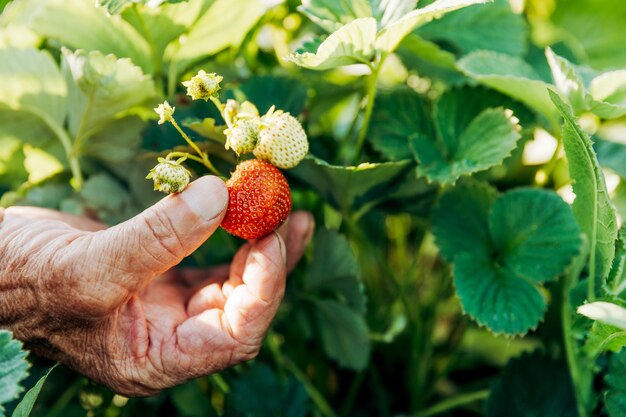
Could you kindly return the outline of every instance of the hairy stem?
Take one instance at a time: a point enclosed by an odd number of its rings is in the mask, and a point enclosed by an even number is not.
[[[572,322],[572,306],[570,302],[570,290],[576,281],[581,269],[580,263],[580,259],[586,259],[581,255],[565,276],[563,284],[562,295],[561,318],[562,322],[563,340],[568,365],[570,373],[574,391],[578,413],[580,417],[584,417],[587,415],[586,408],[586,396],[587,385],[585,381],[589,379],[584,376],[579,357],[578,352],[572,332],[573,323]]]
[[[171,123],[185,140],[192,149],[198,154],[200,158],[195,158],[188,154],[182,153],[189,158],[197,161],[202,163],[206,167],[215,175],[223,178],[223,176],[214,166],[209,159],[208,155],[200,149],[194,141],[190,139],[188,135],[182,130],[174,118],[171,118]],[[183,156],[182,154],[179,156]]]
[[[376,64],[370,65],[372,71],[368,78],[367,95],[367,101],[363,121],[356,141],[354,155],[353,163],[356,164],[359,162],[364,144],[367,135],[370,122],[373,112],[377,90],[376,90],[379,73],[385,58],[381,57]]]
[[[317,411],[325,417],[338,417],[319,390],[314,386],[302,370],[301,370],[288,358],[283,354],[280,348],[277,336],[271,329],[267,338],[270,349],[277,363],[289,371],[303,386],[316,407]]]
[[[38,114],[50,129],[55,133],[62,145],[69,163],[73,179],[72,180],[72,185],[76,191],[81,190],[83,183],[83,177],[80,165],[79,156],[75,151],[72,141],[68,133],[53,120],[46,115],[42,114]]]
[[[409,416],[412,417],[429,417],[438,415],[450,410],[478,401],[487,399],[490,393],[490,390],[481,390],[479,391],[463,394],[444,400],[424,410]]]

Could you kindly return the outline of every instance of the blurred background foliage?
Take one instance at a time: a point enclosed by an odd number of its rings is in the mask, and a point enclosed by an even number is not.
[[[336,11],[341,4],[358,5],[364,2],[253,0],[190,0],[153,6],[144,2],[106,1],[97,9],[93,0],[0,0],[0,204],[37,205],[88,216],[113,225],[129,218],[160,198],[144,178],[157,156],[184,144],[169,125],[158,126],[152,108],[165,99],[175,104],[178,118],[193,137],[201,141],[223,173],[233,169],[236,160],[224,150],[223,122],[210,104],[189,101],[180,83],[201,68],[225,76],[223,97],[251,100],[264,113],[272,104],[301,118],[309,135],[312,156],[286,174],[293,189],[294,208],[313,211],[319,228],[304,260],[290,277],[286,298],[257,360],[144,399],[127,399],[116,395],[61,367],[53,372],[44,387],[32,415],[49,417],[116,416],[351,416],[575,416],[575,403],[563,357],[557,283],[548,281],[539,291],[549,303],[544,320],[517,331],[505,328],[504,333],[526,333],[524,337],[498,337],[465,314],[454,289],[448,255],[441,256],[432,235],[433,209],[443,192],[468,173],[493,187],[486,195],[524,185],[556,190],[567,202],[574,198],[559,134],[560,117],[544,89],[555,82],[543,49],[549,47],[576,68],[591,97],[579,109],[580,123],[593,138],[610,194],[621,218],[626,212],[626,117],[626,87],[605,93],[591,82],[602,72],[626,66],[626,4],[621,0],[500,0],[455,11],[413,30],[385,60],[374,82],[376,97],[370,121],[365,111],[372,78],[366,65],[339,66],[325,71],[302,69],[286,58],[294,51],[320,44],[330,32],[360,16],[356,7]],[[184,263],[189,266],[205,266],[229,261],[241,242],[221,230]],[[615,416],[619,416],[620,384],[596,382],[596,394],[609,392]],[[24,387],[32,386],[50,364],[31,356],[34,365]],[[474,138],[484,138],[485,149],[465,148],[456,142]],[[512,110],[520,129],[511,128],[502,109]],[[206,174],[201,166],[189,163],[196,176]],[[621,369],[617,359],[610,364],[614,374]],[[460,180],[470,190],[483,186]],[[596,413],[609,412],[598,402]],[[394,7],[389,0],[378,7]]]

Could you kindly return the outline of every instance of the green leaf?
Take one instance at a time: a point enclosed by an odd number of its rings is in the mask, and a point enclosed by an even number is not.
[[[478,258],[490,256],[492,246],[489,231],[488,214],[497,196],[497,191],[486,183],[470,180],[460,182],[456,187],[442,195],[433,213],[432,230],[441,253],[448,262],[452,262],[456,255],[463,253],[469,254]]]
[[[305,285],[305,291],[331,291],[339,295],[341,299],[351,308],[360,314],[365,314],[366,300],[363,285],[359,278],[357,262],[346,238],[337,232],[321,228],[316,235],[312,264],[308,267]]]
[[[143,4],[150,3],[153,8],[152,4],[169,3],[177,3],[182,2],[188,0],[160,0],[156,2],[152,0],[96,0],[96,7],[104,7],[109,14],[119,14],[125,9],[130,6],[134,4]]]
[[[128,59],[124,58],[119,59],[112,55],[104,55],[98,51],[88,52],[80,50],[73,53],[64,48],[62,66],[69,88],[70,107],[69,112],[69,131],[75,139],[79,149],[94,134],[110,126],[110,123],[122,113],[127,113],[135,107],[142,105],[149,99],[156,95],[153,81]]]
[[[540,416],[561,417],[570,417],[578,415],[574,393],[569,372],[565,364],[556,361],[539,352],[525,354],[518,358],[511,360],[504,369],[499,379],[492,385],[491,392],[486,408],[486,417],[536,417]]]
[[[478,321],[496,333],[523,334],[537,325],[544,315],[546,304],[536,284],[555,279],[579,252],[581,241],[579,230],[570,207],[556,194],[537,189],[517,189],[495,198],[495,191],[477,183],[468,182],[455,187],[443,195],[433,217],[433,233],[445,259],[452,260],[455,285],[464,310]]]
[[[241,45],[248,33],[259,20],[265,11],[262,2],[255,0],[238,0],[234,2],[230,0],[215,0],[196,22],[185,37],[185,41],[174,47],[170,58],[171,64],[180,74],[195,63],[208,56],[213,55],[227,48],[237,48]]]
[[[367,366],[371,349],[370,344],[367,325],[363,317],[344,304],[331,300],[314,299],[316,317],[320,332],[322,344],[327,355],[338,362],[341,366],[356,370],[363,370]]]
[[[411,143],[420,164],[417,168],[418,175],[440,183],[454,183],[459,177],[481,171],[501,164],[503,160],[511,154],[521,136],[518,132],[517,121],[510,116],[511,110],[486,108],[493,99],[488,92],[482,89],[465,88],[448,90],[435,105],[435,120],[438,136],[413,136]]]
[[[379,192],[394,182],[410,165],[409,161],[403,161],[384,163],[366,163],[355,166],[339,166],[331,165],[322,160],[308,156],[295,169],[289,170],[289,174],[317,190],[323,198],[338,209],[342,210],[357,209],[368,203],[374,203],[382,199]]]
[[[583,348],[589,358],[596,359],[601,354],[607,351],[618,352],[626,345],[626,331],[617,327],[605,324],[601,322],[594,322],[590,330],[589,331],[587,339]]]
[[[283,416],[288,417],[304,417],[309,409],[309,398],[304,387],[292,377],[281,379],[274,371],[264,364],[256,364],[249,370],[240,374],[232,384],[232,392],[226,397],[230,408],[240,415],[263,417]]]
[[[25,168],[24,163],[25,159],[25,155],[23,151],[23,144],[20,140],[10,137],[0,137],[0,184],[8,186],[16,189],[28,180],[28,173]]]
[[[440,80],[448,84],[456,84],[464,81],[465,77],[459,71],[456,64],[456,58],[454,54],[441,48],[440,46],[433,42],[428,41],[412,33],[405,38],[396,52],[401,58],[407,69],[416,71],[421,75],[436,80]]]
[[[608,372],[604,378],[605,384],[609,387],[604,397],[604,404],[607,412],[610,417],[623,417],[626,406],[626,380],[623,375],[626,374],[626,349],[622,349],[619,353],[613,354],[610,359]]]
[[[126,8],[134,4],[141,3],[141,0],[96,0],[96,7],[102,7],[106,8],[107,12],[111,14],[119,14]]]
[[[17,110],[13,110],[5,108],[0,108],[0,138],[18,140],[22,142],[31,144],[35,146],[42,146],[57,138],[55,134],[41,117],[39,117],[34,113],[27,111]]]
[[[382,29],[376,36],[376,51],[383,53],[390,53],[394,51],[406,36],[419,27],[427,23],[436,18],[438,18],[449,12],[473,5],[487,2],[489,0],[438,0],[423,8],[415,10],[405,15],[398,20]]]
[[[523,16],[513,12],[508,1],[504,0],[497,0],[492,3],[483,5],[479,7],[471,7],[452,12],[439,19],[419,29],[415,32],[427,40],[447,42],[464,54],[478,50],[491,50],[516,56],[524,55],[527,49],[527,42],[528,30]]]
[[[458,63],[458,67],[467,75],[494,89],[512,97],[522,102],[552,121],[557,120],[555,111],[547,91],[548,84],[538,75],[532,67],[519,58],[490,51],[476,51],[462,58]]]
[[[67,88],[62,76],[53,58],[48,52],[31,49],[19,49],[7,48],[0,50],[0,80],[0,108],[7,107],[13,110],[32,113],[58,126],[62,126],[65,119],[67,104],[66,100]],[[42,125],[41,121],[35,123]]]
[[[605,119],[615,119],[626,115],[626,70],[621,70],[617,71],[610,71],[599,75],[592,80],[589,87],[590,93],[594,100],[591,106],[592,112],[598,116]]]
[[[558,92],[567,99],[573,108],[574,114],[580,114],[586,111],[591,111],[599,117],[606,119],[613,119],[618,118],[626,114],[626,71],[614,71],[601,74],[592,79],[588,86],[584,84],[581,74],[595,75],[594,70],[578,68],[565,59],[555,54],[551,49],[547,47],[546,54]]]
[[[506,193],[495,201],[489,219],[491,234],[494,243],[498,250],[498,257],[502,268],[516,276],[531,281],[539,282],[553,280],[565,269],[579,252],[581,243],[580,232],[569,206],[555,193],[534,189],[519,189]]]
[[[626,289],[626,226],[622,225],[618,233],[618,238],[616,242],[616,250],[615,255],[607,283],[606,288],[610,294],[620,297]]]
[[[338,2],[334,0],[311,0],[302,3],[297,9],[329,33],[336,31],[342,26],[358,18],[371,17],[376,18],[379,28],[388,26],[416,8],[417,0],[390,0],[385,1],[373,0],[351,0]]]
[[[369,18],[359,18],[347,24],[336,31],[329,36],[313,51],[309,52],[293,53],[287,59],[301,67],[318,70],[323,70],[335,68],[340,66],[358,63],[369,63],[374,54],[374,44],[377,28],[375,18],[367,17]]]
[[[501,164],[511,153],[520,138],[519,128],[504,109],[487,109],[477,116],[458,137],[445,137],[437,144],[431,137],[426,140],[413,139],[412,143],[419,163],[417,170],[418,176],[424,176],[429,180],[444,184],[456,182],[461,176],[483,171]]]
[[[208,2],[203,0],[173,1],[169,0],[166,4],[161,4],[158,8],[150,6],[127,10],[123,15],[123,19],[128,22],[148,41],[153,51],[153,60],[155,60],[155,78],[161,75],[163,63],[158,61],[166,60],[171,56],[164,53],[171,43],[172,49],[176,48],[178,39],[191,28]],[[147,1],[140,0],[143,4]],[[120,0],[129,2],[130,0]]]
[[[558,92],[567,99],[574,109],[575,113],[579,113],[588,108],[588,100],[590,99],[582,80],[577,73],[574,65],[564,58],[559,56],[553,52],[550,48],[546,48],[545,54],[552,73],[554,83]]]
[[[390,93],[377,95],[373,116],[371,121],[368,135],[373,147],[390,160],[412,159],[413,155],[409,145],[412,140],[422,141],[434,136],[434,132],[426,101],[413,91],[406,89],[401,89]]]
[[[626,178],[626,165],[624,163],[626,156],[626,144],[606,139],[602,139],[594,135],[593,140],[593,146],[597,156],[598,161],[602,167],[609,168],[623,178]]]
[[[171,399],[178,412],[181,417],[207,417],[207,410],[212,410],[212,405],[210,400],[200,386],[199,382],[197,379],[173,388],[171,392]]]
[[[224,133],[226,126],[222,125],[216,126],[216,120],[212,118],[205,118],[201,121],[194,120],[183,124],[202,136],[216,142],[224,144],[226,141],[226,137]]]
[[[23,0],[16,3],[16,7],[12,8],[12,21],[16,23],[22,23],[35,32],[43,36],[57,40],[60,44],[73,49],[84,49],[88,51],[99,51],[103,54],[113,54],[120,57],[129,58],[147,73],[152,73],[154,70],[150,56],[150,48],[148,42],[128,23],[122,20],[120,16],[108,16],[104,9],[94,7],[94,1],[76,0]]]
[[[625,3],[621,0],[570,0],[556,8],[550,19],[553,26],[554,39],[550,40],[554,42],[563,41],[576,55],[581,62],[585,62],[597,69],[620,68],[626,67],[626,48],[624,48],[623,23],[626,19],[626,10]]]
[[[106,129],[101,130],[89,139],[85,144],[83,148],[83,155],[89,156],[110,163],[118,163],[130,160],[137,155],[141,142],[141,132],[146,124],[143,120],[136,116],[128,116],[108,123]]]
[[[616,212],[610,200],[606,186],[605,180],[589,138],[578,125],[569,106],[554,92],[550,89],[550,96],[564,119],[562,134],[564,147],[569,163],[570,176],[573,180],[573,190],[576,196],[573,205],[574,213],[582,231],[586,235],[589,246],[590,260],[590,273],[602,283],[607,279],[615,252],[615,243],[618,231]]]
[[[454,269],[455,286],[465,312],[472,316],[479,324],[486,326],[496,334],[521,335],[536,327],[543,317],[546,309],[545,301],[539,290],[531,283],[508,273],[500,268],[496,268],[488,258],[477,258],[467,253],[462,253],[455,258]]]
[[[33,388],[30,389],[16,407],[11,417],[28,417],[30,414],[41,391],[45,382],[54,369],[59,365],[55,364],[40,378]]]
[[[273,104],[276,108],[290,113],[296,117],[304,111],[307,95],[306,85],[301,81],[295,78],[290,78],[274,76],[258,76],[250,79],[240,87],[241,91],[247,100],[255,104],[261,114],[266,113]]]
[[[22,390],[20,383],[27,376],[29,365],[26,359],[26,353],[22,348],[22,344],[13,338],[11,332],[4,330],[0,330],[0,416],[4,416],[4,410],[2,405],[15,399],[19,395]]]

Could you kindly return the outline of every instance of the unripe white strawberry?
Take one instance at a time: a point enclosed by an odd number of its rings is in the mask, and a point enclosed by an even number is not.
[[[186,188],[190,180],[191,174],[181,163],[185,158],[181,158],[177,161],[167,160],[163,158],[158,158],[159,164],[152,169],[146,178],[154,180],[154,190],[168,194],[181,192]]]
[[[231,148],[239,155],[249,153],[253,151],[257,144],[259,132],[259,121],[255,119],[241,119],[236,122],[233,128],[224,130],[227,138],[225,146],[227,150]]]
[[[253,152],[258,159],[266,160],[278,167],[284,169],[292,168],[299,164],[308,152],[309,148],[307,136],[304,130],[298,120],[289,114],[281,111],[274,112],[272,108],[266,115],[261,118],[261,123],[257,145]]]

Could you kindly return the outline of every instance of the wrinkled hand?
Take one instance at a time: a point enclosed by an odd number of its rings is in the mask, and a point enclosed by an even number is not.
[[[215,177],[204,177],[192,183],[183,193],[167,197],[131,220],[110,228],[90,220],[44,209],[12,207],[0,212],[0,326],[11,330],[35,352],[62,362],[119,393],[130,396],[154,394],[160,390],[250,359],[256,355],[284,294],[286,272],[300,259],[313,227],[309,213],[295,213],[281,231],[245,245],[238,251],[231,264],[204,271],[171,269],[208,239],[220,224],[226,209],[228,196],[223,182]]]

